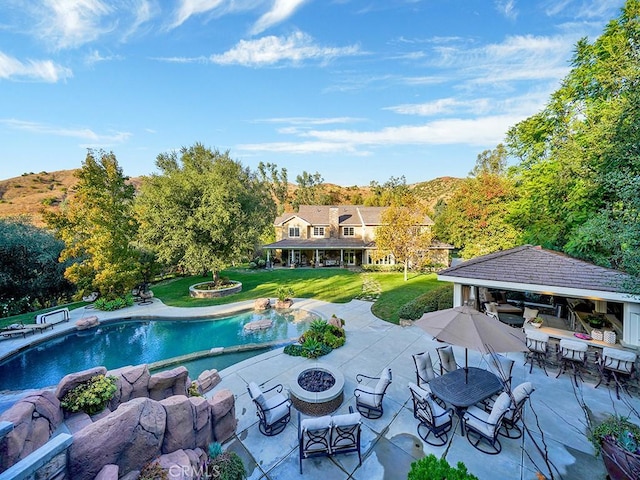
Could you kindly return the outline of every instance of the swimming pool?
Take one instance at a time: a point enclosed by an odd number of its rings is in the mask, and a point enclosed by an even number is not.
[[[123,320],[101,325],[97,328],[84,331],[75,331],[49,340],[18,353],[0,364],[0,389],[13,391],[51,386],[56,384],[66,374],[104,365],[108,370],[128,365],[151,363],[195,352],[206,351],[214,348],[251,344],[259,344],[298,337],[306,330],[309,322],[318,316],[302,310],[279,311],[268,310],[264,312],[244,312],[222,319],[183,319]],[[204,369],[217,368],[215,357],[208,357],[211,361],[192,362],[188,367],[191,377],[195,378]],[[266,318],[273,321],[272,327],[266,330],[244,331],[244,324]],[[216,362],[226,368],[229,359],[218,358]]]

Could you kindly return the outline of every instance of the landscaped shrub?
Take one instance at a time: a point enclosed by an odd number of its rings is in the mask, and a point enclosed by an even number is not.
[[[458,462],[456,467],[452,467],[444,458],[438,459],[435,455],[431,454],[411,464],[411,469],[407,478],[409,480],[439,480],[443,479],[450,480],[478,480],[478,478],[468,472],[464,463]]]
[[[317,358],[330,352],[331,350],[327,351],[324,344],[317,340],[313,338],[307,338],[302,345],[302,349],[303,355],[307,358]]]
[[[93,376],[90,380],[79,385],[65,394],[60,403],[63,408],[72,412],[84,411],[86,414],[92,415],[101,412],[112,397],[116,390],[116,378],[112,376],[106,377],[102,375]]]
[[[161,467],[157,461],[154,461],[147,464],[142,468],[138,477],[138,480],[169,480],[168,472]]]
[[[276,292],[276,295],[279,301],[284,301],[290,298],[294,295],[294,291],[291,287],[283,285],[279,286]]]
[[[335,348],[341,347],[346,342],[346,335],[344,329],[327,323],[326,321],[318,319],[311,322],[308,330],[299,338],[299,344],[285,346],[284,353],[293,356],[303,356],[307,358],[316,358],[328,354]]]
[[[112,311],[124,308],[133,305],[134,301],[132,295],[128,294],[124,297],[120,297],[113,299],[109,300],[105,297],[101,297],[96,300],[94,304],[94,308],[104,311]]]
[[[228,480],[242,480],[246,478],[247,474],[241,458],[234,452],[223,452],[220,443],[214,442],[210,444],[208,449],[209,459],[206,466],[206,474],[202,477],[207,479]]]
[[[291,344],[284,347],[284,353],[294,357],[297,356],[303,356],[303,350],[302,345],[298,344]]]
[[[411,301],[401,307],[399,311],[399,318],[413,320],[419,319],[425,313],[453,307],[453,285],[447,285],[429,291],[423,294]]]

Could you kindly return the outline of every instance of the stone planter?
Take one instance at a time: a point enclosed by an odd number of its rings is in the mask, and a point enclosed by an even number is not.
[[[605,439],[602,443],[601,448],[601,452],[608,475],[611,480],[635,480],[640,478],[640,456],[627,451],[617,446],[615,442]]]
[[[290,308],[293,304],[293,300],[291,299],[287,299],[283,300],[276,300],[275,304],[275,308],[278,309],[286,309]]]
[[[193,285],[189,287],[189,292],[191,297],[196,298],[217,298],[226,296],[238,293],[242,290],[242,283],[235,281],[230,281],[231,285],[229,287],[220,289],[210,290],[202,288],[198,288],[212,282],[205,282]]]

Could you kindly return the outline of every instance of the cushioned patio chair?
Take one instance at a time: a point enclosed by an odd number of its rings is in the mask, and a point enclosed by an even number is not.
[[[530,366],[529,374],[532,372],[533,362],[537,361],[538,365],[543,369],[544,373],[548,376],[546,369],[548,347],[549,341],[549,335],[541,332],[528,330],[525,331],[526,341],[526,345],[529,350],[525,355],[525,366],[528,362]]]
[[[414,417],[420,421],[417,427],[417,433],[425,442],[433,446],[442,446],[446,444],[448,440],[448,433],[452,427],[453,411],[442,407],[435,402],[433,397],[430,392],[411,382],[408,385],[412,396]],[[432,433],[435,438],[432,440],[428,439]]]
[[[435,373],[430,356],[429,352],[423,352],[421,353],[412,355],[414,362],[416,370],[416,385],[422,388],[427,384],[436,377]]]
[[[511,406],[511,396],[504,391],[496,400],[490,412],[487,412],[481,408],[474,406],[470,407],[465,413],[462,418],[464,427],[468,440],[472,446],[483,453],[492,454],[499,454],[502,448],[498,436],[503,424],[504,418]]]
[[[616,388],[616,395],[619,400],[621,388],[628,393],[627,384],[631,377],[635,371],[635,365],[637,357],[636,353],[628,350],[621,350],[608,347],[603,347],[602,353],[597,362],[598,369],[600,374],[600,378],[598,384],[594,387],[597,388],[605,379],[607,387],[613,377]]]
[[[512,372],[515,361],[497,353],[490,353],[488,356],[488,364],[491,371],[500,378],[504,385],[506,390],[511,390]]]
[[[351,406],[349,408],[350,414],[332,415],[331,443],[331,455],[358,452],[359,466],[362,464],[360,444],[361,432],[361,416],[359,412],[354,412]]]
[[[250,382],[247,387],[250,396],[256,406],[257,412],[259,419],[259,429],[261,433],[267,436],[272,436],[281,433],[285,428],[290,418],[290,409],[292,404],[291,400],[282,393],[283,385],[279,384],[267,390],[262,390],[255,382]]]
[[[503,428],[500,432],[500,434],[508,438],[515,439],[522,437],[522,431],[518,424],[521,419],[526,402],[534,390],[531,382],[523,382],[514,389],[511,394],[512,403],[511,407],[505,416],[503,422]]]
[[[356,374],[356,379],[359,385],[354,391],[356,399],[356,409],[365,417],[371,419],[381,418],[383,411],[383,399],[387,388],[392,380],[392,374],[390,368],[385,368],[380,375],[380,377],[372,377],[361,374]],[[377,380],[376,386],[361,385],[365,379],[373,380]]]
[[[456,361],[452,346],[448,345],[436,349],[439,359],[439,365],[440,375],[454,371],[459,368],[460,368]]]
[[[583,381],[582,374],[582,370],[586,368],[588,344],[582,342],[565,339],[560,339],[560,346],[559,355],[560,367],[556,379],[569,368],[571,368],[573,372],[574,385],[578,386],[578,378]]]

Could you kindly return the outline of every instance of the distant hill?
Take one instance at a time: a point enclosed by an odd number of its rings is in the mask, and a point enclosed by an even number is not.
[[[32,173],[0,181],[0,217],[27,215],[31,217],[34,224],[43,227],[42,210],[56,211],[64,201],[73,195],[73,190],[78,181],[75,175],[76,170],[60,170],[62,171]],[[433,180],[417,183],[410,186],[425,202],[428,207],[432,209],[440,198],[449,199],[460,179],[451,177],[442,177]],[[323,184],[323,190],[331,199],[333,204],[361,204],[371,190],[368,186],[362,187],[354,186],[344,187],[333,184]],[[142,177],[134,177],[129,180],[137,187],[140,183]],[[290,185],[290,194],[295,190],[295,185]]]

